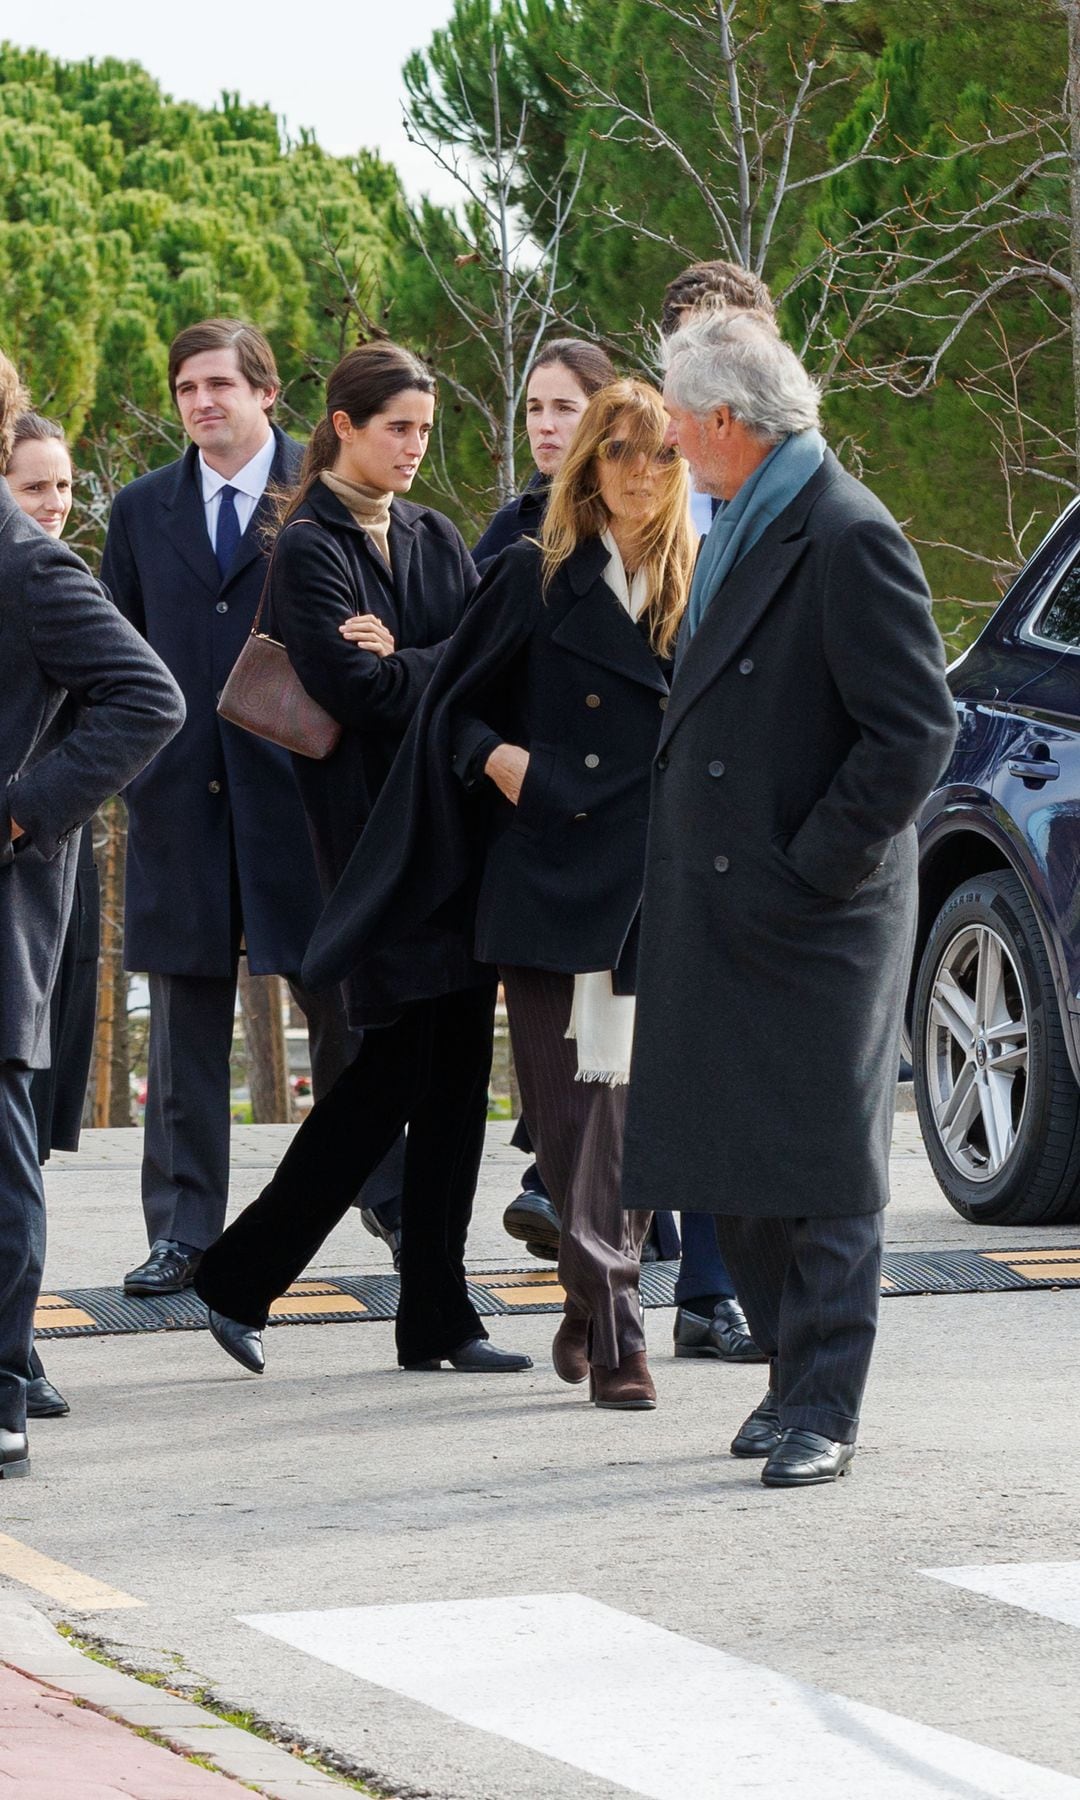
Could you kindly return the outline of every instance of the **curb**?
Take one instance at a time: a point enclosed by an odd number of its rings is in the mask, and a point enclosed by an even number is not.
[[[141,1681],[88,1659],[57,1633],[50,1622],[28,1602],[7,1592],[0,1592],[0,1662],[86,1704],[126,1726],[148,1729],[176,1750],[206,1757],[221,1774],[252,1785],[269,1800],[310,1800],[314,1795],[341,1797],[350,1791],[345,1785],[297,1760],[291,1754],[191,1703],[164,1693]]]

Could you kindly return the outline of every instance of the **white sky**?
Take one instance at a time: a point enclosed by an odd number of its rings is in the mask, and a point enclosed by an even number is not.
[[[39,48],[65,60],[113,56],[142,63],[172,97],[212,106],[223,89],[238,90],[245,101],[269,105],[295,136],[303,125],[313,128],[319,142],[334,154],[350,154],[362,147],[373,148],[397,166],[410,193],[430,192],[436,199],[454,199],[454,186],[423,151],[409,145],[401,125],[401,67],[411,50],[425,47],[433,30],[448,21],[453,0],[263,0],[183,0],[180,6],[149,0],[52,0],[40,8],[5,9],[0,34],[21,46]]]

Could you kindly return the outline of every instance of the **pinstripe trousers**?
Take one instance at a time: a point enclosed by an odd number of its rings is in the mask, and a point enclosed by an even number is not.
[[[753,1337],[772,1359],[771,1384],[777,1393],[782,1427],[813,1430],[837,1442],[854,1442],[875,1339],[880,1294],[884,1232],[883,1212],[844,1217],[758,1218],[719,1215],[714,1219],[718,1244],[730,1270]]]
[[[595,1366],[615,1369],[623,1358],[646,1348],[639,1301],[640,1253],[652,1213],[623,1210],[621,1202],[622,1145],[628,1088],[576,1081],[576,1045],[566,1039],[573,993],[573,975],[518,967],[501,968],[514,1059],[525,1121],[542,1179],[560,1217],[559,1277],[566,1294],[566,1317],[590,1320],[589,1357]]]

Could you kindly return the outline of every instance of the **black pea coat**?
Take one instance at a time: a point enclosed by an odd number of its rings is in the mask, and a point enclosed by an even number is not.
[[[256,508],[225,580],[220,575],[207,530],[194,445],[179,461],[136,480],[119,494],[112,508],[101,573],[120,609],[161,656],[178,681],[188,706],[185,729],[128,790],[129,830],[126,871],[125,962],[127,968],[174,975],[227,976],[235,970],[236,928],[232,873],[234,855],[244,936],[251,972],[295,975],[319,910],[320,894],[301,802],[287,752],[218,718],[217,699],[251,628],[265,573],[265,533],[270,503],[265,497]],[[287,485],[297,476],[302,450],[275,427],[276,448],[270,483]]]
[[[338,746],[324,762],[297,757],[295,764],[324,892],[329,896],[348,864],[420,700],[477,584],[475,569],[459,532],[442,514],[397,498],[391,504],[389,535],[391,568],[387,567],[371,538],[324,483],[317,482],[275,546],[269,593],[269,618],[306,690],[345,728]],[[458,934],[428,921],[384,954],[364,958],[342,971],[351,1024],[377,1024],[410,1000],[435,996],[482,979]],[[346,642],[338,627],[355,613],[375,613],[394,635],[396,652],[385,658]]]
[[[105,799],[129,782],[182,726],[183,698],[161,661],[119,614],[81,560],[22,513],[0,481],[0,767],[5,785],[0,793],[0,1059],[38,1070],[50,1063],[49,1009],[74,890],[79,829]],[[67,694],[75,700],[69,731],[58,736],[56,718]],[[12,816],[26,835],[11,841]]]
[[[828,454],[820,470],[730,574],[679,660],[654,772],[623,1188],[627,1207],[651,1207],[675,1187],[690,1210],[745,1216],[837,1216],[873,1212],[885,1204],[902,1004],[909,972],[916,902],[916,850],[912,822],[949,758],[956,728],[942,651],[918,560],[884,506]]]
[[[539,534],[550,496],[550,479],[537,471],[519,494],[503,505],[492,517],[472,552],[474,562],[479,572],[483,574],[500,553],[527,535],[532,536]]]
[[[632,981],[632,946],[643,878],[650,768],[667,701],[668,681],[646,638],[602,578],[609,554],[598,539],[582,544],[543,592],[539,549],[518,543],[491,565],[433,680],[380,802],[310,945],[304,975],[330,980],[405,930],[457,905],[463,930],[475,913],[475,954],[480,961],[572,972],[620,969],[624,991]],[[498,741],[520,744],[531,753],[518,806],[505,800],[480,771]]]
[[[72,909],[64,941],[50,1008],[51,1063],[48,1069],[35,1072],[31,1085],[31,1100],[37,1125],[39,1162],[45,1162],[53,1150],[77,1151],[93,1054],[100,941],[100,894],[98,873],[93,854],[92,826],[87,825],[80,834]]]

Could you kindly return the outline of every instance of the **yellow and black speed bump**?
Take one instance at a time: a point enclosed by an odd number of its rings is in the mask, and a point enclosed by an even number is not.
[[[1011,1250],[885,1253],[882,1289],[884,1295],[944,1295],[1049,1288],[1080,1287],[1080,1249],[1080,1245]],[[206,1309],[193,1293],[157,1298],[135,1298],[112,1287],[42,1294],[35,1319],[36,1336],[47,1338],[205,1329]],[[301,1280],[272,1306],[271,1323],[290,1324],[394,1319],[397,1304],[398,1280],[396,1275]],[[564,1296],[554,1269],[533,1268],[500,1271],[472,1276],[468,1291],[479,1315],[486,1316],[560,1312]],[[644,1264],[641,1275],[642,1302],[648,1308],[673,1307],[677,1262]]]

